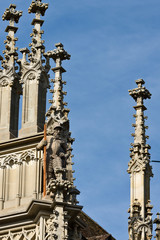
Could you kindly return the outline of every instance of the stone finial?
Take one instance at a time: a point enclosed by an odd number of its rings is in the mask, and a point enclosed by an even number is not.
[[[148,98],[149,100],[151,97],[151,95],[149,91],[144,87],[143,86],[145,83],[143,79],[139,79],[135,81],[138,86],[139,87],[132,90],[129,90],[129,94],[132,96],[135,101],[137,101],[138,97],[139,98],[143,99],[141,100],[146,99]]]
[[[11,26],[14,22],[18,23],[19,21],[19,19],[22,15],[22,11],[17,11],[16,9],[16,5],[14,4],[10,4],[9,8],[7,8],[2,17],[3,21],[5,20],[10,21]]]
[[[45,12],[48,8],[48,4],[46,3],[42,3],[41,0],[35,0],[34,2],[33,0],[28,10],[29,13],[36,13],[37,15],[40,14],[43,16],[44,16]]]
[[[57,61],[58,60],[62,61],[65,60],[70,60],[70,58],[71,56],[64,50],[63,45],[62,43],[59,43],[55,44],[56,47],[57,48],[52,51],[48,51],[47,54],[50,58],[52,58],[56,63]]]

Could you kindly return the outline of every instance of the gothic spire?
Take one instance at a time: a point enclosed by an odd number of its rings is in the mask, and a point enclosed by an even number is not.
[[[41,26],[42,26],[44,22],[45,21],[41,19],[41,16],[44,16],[45,12],[48,8],[48,4],[46,3],[42,3],[41,0],[35,0],[34,2],[33,0],[28,10],[29,13],[35,13],[35,17],[32,22],[31,24],[34,26],[33,31],[30,36],[32,37],[32,42],[30,45],[31,49],[31,53],[29,54],[29,58],[31,62],[36,62],[37,59],[41,58],[41,54],[44,53],[45,49],[44,44],[43,46],[44,40],[42,40],[42,34],[45,32],[41,30]]]
[[[64,119],[66,120],[68,119],[68,115],[69,109],[68,109],[64,107],[68,105],[66,104],[68,103],[64,102],[64,95],[68,94],[64,91],[63,90],[63,85],[67,84],[66,83],[66,82],[62,80],[62,73],[66,72],[66,71],[62,66],[62,61],[64,60],[68,60],[70,59],[70,55],[64,50],[63,45],[62,43],[59,43],[55,44],[56,47],[57,48],[52,51],[48,51],[45,55],[54,60],[56,64],[56,67],[52,69],[55,74],[55,79],[50,80],[54,83],[54,89],[50,89],[50,92],[53,93],[53,99],[48,101],[52,104],[49,110],[46,115],[47,115],[49,121],[50,116],[51,118],[56,118],[60,120]]]
[[[150,156],[149,152],[150,146],[146,142],[147,137],[146,132],[147,126],[145,126],[145,122],[146,116],[144,116],[144,111],[147,109],[144,105],[144,99],[151,99],[151,93],[142,85],[145,83],[143,79],[137,79],[136,83],[138,87],[132,90],[129,90],[129,93],[133,98],[136,102],[136,106],[133,106],[137,113],[133,115],[136,119],[135,124],[131,125],[135,128],[135,133],[131,134],[134,138],[134,143],[131,144],[132,148],[130,149],[131,155],[130,153],[131,158],[128,167],[128,172],[130,175],[130,206],[129,213],[130,213],[128,230],[129,232],[129,240],[137,239],[138,240],[146,240],[152,238],[152,221],[151,217],[152,215],[151,210],[153,206],[150,203],[150,178],[152,175],[152,169],[150,165]]]
[[[9,21],[9,25],[7,27],[5,31],[8,32],[7,39],[4,41],[6,49],[3,51],[4,55],[4,59],[0,55],[1,64],[4,70],[0,70],[0,100],[1,98],[0,107],[1,111],[0,112],[0,128],[1,130],[0,141],[2,141],[17,137],[18,133],[18,126],[19,104],[19,98],[22,90],[19,81],[20,78],[18,73],[16,73],[17,67],[15,64],[18,57],[17,49],[18,49],[15,45],[18,38],[15,38],[15,34],[18,28],[15,27],[15,23],[18,23],[20,18],[22,15],[22,11],[16,11],[16,5],[10,4],[9,8],[7,8],[2,17],[3,20]],[[5,106],[3,105],[5,101]]]
[[[9,68],[15,64],[15,60],[19,59],[18,58],[17,56],[18,56],[17,52],[18,48],[16,47],[15,46],[16,42],[18,39],[19,38],[15,38],[14,35],[17,31],[17,29],[19,28],[15,27],[15,23],[18,23],[19,21],[19,19],[22,15],[22,11],[17,11],[16,9],[16,5],[12,4],[10,4],[9,8],[7,8],[2,17],[3,21],[5,20],[9,21],[9,25],[7,27],[5,31],[8,32],[7,40],[4,41],[6,50],[3,51],[3,52],[5,55],[5,60],[2,60],[2,65],[4,69],[8,69]]]
[[[146,139],[148,139],[150,137],[146,135],[146,129],[148,129],[148,126],[145,126],[145,119],[147,119],[147,116],[144,116],[144,112],[147,108],[144,105],[144,100],[148,98],[148,99],[152,98],[150,92],[142,85],[145,84],[145,83],[143,79],[140,79],[136,80],[136,85],[137,83],[138,87],[132,90],[129,90],[129,93],[133,98],[136,101],[137,105],[133,108],[136,110],[136,114],[132,115],[135,117],[136,120],[134,125],[133,123],[132,125],[135,129],[135,133],[130,134],[134,137],[134,143],[130,145],[133,147],[130,149],[131,153],[131,157],[133,158],[137,156],[143,160],[144,159],[146,160],[144,161],[149,161],[150,157],[149,151],[148,150],[150,149],[150,145],[146,144]]]
[[[32,133],[33,134],[43,131],[45,119],[46,105],[46,97],[47,89],[49,86],[49,76],[48,72],[50,68],[48,57],[46,55],[46,60],[42,59],[45,48],[43,44],[44,42],[42,39],[43,30],[42,32],[41,27],[43,24],[44,20],[41,19],[48,7],[48,3],[42,3],[41,0],[34,0],[31,4],[28,10],[29,13],[35,13],[35,17],[31,24],[34,26],[33,31],[30,36],[32,37],[32,43],[30,44],[31,52],[26,47],[20,50],[22,54],[22,59],[17,62],[20,64],[21,80],[22,85],[23,83],[23,95],[22,118],[22,127],[19,132],[20,136],[25,136]],[[28,60],[26,59],[28,54]]]

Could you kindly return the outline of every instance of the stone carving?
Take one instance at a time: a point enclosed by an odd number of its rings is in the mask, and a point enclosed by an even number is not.
[[[53,211],[53,214],[51,214],[49,219],[46,222],[46,237],[45,239],[49,240],[53,240],[58,238],[57,234],[56,234],[58,226],[59,226],[58,222],[58,218],[59,214],[57,211]]]
[[[37,229],[38,228],[30,229],[29,230],[24,228],[22,229],[20,229],[22,230],[18,232],[10,231],[6,234],[4,236],[3,233],[0,237],[0,240],[34,240],[32,239],[40,240],[39,235]]]
[[[9,68],[9,69],[4,72],[5,71],[1,72],[0,73],[0,87],[5,87],[9,85],[9,86],[14,87],[12,86],[16,87],[15,86],[17,87],[17,91],[21,92],[21,88],[19,84],[16,82],[15,83],[15,79],[19,80],[18,79],[17,77],[15,78],[13,74],[14,71],[13,68]]]
[[[53,240],[57,239],[59,240],[63,239],[67,240],[69,236],[68,235],[68,221],[70,218],[67,211],[65,211],[60,207],[58,207],[59,211],[57,210],[53,210],[53,214],[50,215],[49,219],[47,219],[46,224],[46,235],[45,239],[48,240]]]
[[[133,239],[137,240],[146,239],[151,239],[152,237],[152,221],[151,217],[152,215],[151,210],[153,207],[150,203],[150,201],[149,200],[146,206],[146,216],[144,219],[141,215],[141,205],[136,198],[132,206],[133,210],[132,211],[133,216],[129,218],[128,227],[129,236],[129,240],[133,240]]]
[[[3,162],[3,166],[7,166],[7,165],[11,167],[16,164],[18,164],[19,160],[17,155],[16,154],[12,154],[10,155],[9,155],[5,157]]]
[[[28,10],[29,13],[35,13],[40,12],[42,16],[44,16],[45,12],[48,8],[48,4],[46,3],[42,3],[41,0],[35,0],[34,2],[33,0]]]
[[[34,150],[30,150],[28,151],[24,151],[20,156],[21,163],[23,161],[24,161],[28,162],[32,160],[33,160],[37,159],[35,157],[35,151]]]
[[[7,8],[2,17],[3,20],[7,20],[9,21],[11,20],[16,22],[17,24],[19,21],[19,19],[22,15],[22,11],[17,11],[16,9],[16,5],[14,4],[10,4],[9,8]]]
[[[47,136],[47,141],[44,141],[44,139],[37,145],[37,149],[40,150],[46,145],[47,151],[47,177],[48,181],[46,182],[49,182],[49,179],[53,178],[56,179],[57,177],[58,171],[63,169],[64,167],[65,169],[65,161],[68,155],[67,155],[66,151],[67,151],[66,147],[67,147],[62,135],[62,128],[60,124],[56,123],[54,125],[54,130],[53,135]]]
[[[35,152],[34,150],[30,150],[28,151],[24,151],[21,153],[15,154],[11,154],[7,155],[4,157],[0,158],[0,167],[2,168],[8,166],[12,167],[12,166],[17,164],[21,164],[23,161],[28,162],[32,160],[33,160],[37,159],[35,157]]]
[[[132,239],[139,240],[140,240],[144,238],[144,234],[145,235],[145,239],[151,240],[150,239],[152,238],[152,220],[148,218],[144,219],[146,220],[144,221],[141,219],[133,218],[129,223],[129,230],[128,228],[129,236],[129,240],[134,240]]]
[[[135,158],[131,159],[128,165],[128,173],[133,173],[142,171],[146,170],[149,174],[151,176],[153,176],[152,169],[153,168],[149,165],[149,161],[146,159],[142,159],[140,158],[134,159]]]
[[[61,179],[60,178],[61,175],[59,175],[59,179],[50,179],[50,180],[47,186],[47,190],[48,194],[52,194],[50,195],[54,197],[54,198],[57,197],[57,200],[65,200],[63,199],[67,200],[66,195],[68,195],[70,194],[70,190],[74,189],[73,188],[73,184],[70,181]],[[63,194],[60,194],[60,191],[63,191]],[[59,192],[57,196],[56,195],[57,191]],[[69,195],[68,198],[70,201],[69,197]],[[61,173],[60,170],[59,173]]]

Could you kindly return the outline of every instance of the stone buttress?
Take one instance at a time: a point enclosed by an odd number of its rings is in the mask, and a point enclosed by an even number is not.
[[[146,116],[144,116],[144,112],[146,108],[143,103],[145,99],[150,99],[151,95],[150,92],[142,85],[145,83],[143,79],[136,80],[137,88],[133,89],[134,90],[129,90],[129,94],[133,97],[137,104],[134,108],[136,112],[133,116],[135,117],[135,124],[131,125],[135,128],[135,133],[131,134],[134,138],[134,143],[131,144],[130,155],[131,159],[128,165],[128,172],[130,175],[130,206],[129,213],[130,213],[128,225],[129,236],[129,240],[148,240],[152,238],[152,215],[151,211],[152,207],[150,203],[150,179],[153,175],[152,172],[152,168],[150,165],[150,156],[149,152],[150,146],[146,142],[146,138],[149,138],[145,134],[147,127],[145,123]]]

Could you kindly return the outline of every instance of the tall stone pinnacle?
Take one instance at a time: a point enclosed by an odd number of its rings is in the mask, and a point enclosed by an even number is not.
[[[58,223],[56,231],[54,230],[53,232],[55,239],[61,240],[64,235],[63,239],[80,239],[79,237],[71,236],[69,231],[67,231],[65,221],[66,223],[65,215],[70,220],[74,214],[78,214],[78,212],[82,207],[78,205],[77,196],[80,192],[76,188],[74,184],[73,171],[72,166],[73,165],[72,158],[72,144],[74,140],[71,136],[68,115],[69,109],[64,107],[68,104],[64,102],[64,96],[67,93],[63,91],[63,85],[67,83],[62,80],[62,74],[66,72],[62,65],[62,60],[69,60],[70,56],[64,49],[62,43],[55,43],[56,49],[49,51],[44,54],[45,57],[52,58],[54,61],[56,66],[52,69],[55,75],[55,79],[50,81],[53,82],[53,88],[51,87],[50,91],[53,95],[50,101],[51,105],[46,115],[47,117],[47,130],[46,143],[47,141],[46,150],[46,163],[49,158],[54,164],[54,173],[50,174],[50,170],[48,170],[47,185],[47,194],[51,196],[54,201],[54,205],[53,218],[55,218],[55,213],[59,214],[59,219],[62,219]],[[64,211],[67,210],[66,206],[70,206],[71,212]],[[38,146],[39,148],[43,146],[43,139]],[[50,151],[53,151],[51,156]]]
[[[5,20],[9,21],[9,27],[8,25],[5,31],[8,32],[7,40],[4,41],[6,50],[3,51],[3,52],[5,55],[5,60],[2,60],[2,65],[4,68],[5,69],[9,68],[10,66],[15,64],[15,60],[16,60],[19,58],[17,57],[18,55],[16,51],[19,49],[16,46],[15,48],[15,44],[18,39],[19,38],[15,38],[14,35],[17,31],[18,28],[13,25],[16,25],[14,24],[19,22],[19,19],[22,15],[22,11],[17,11],[16,9],[16,5],[12,4],[10,4],[9,8],[7,8],[2,17],[3,20]]]
[[[49,60],[47,56],[45,58],[47,59],[43,59],[45,48],[43,44],[42,35],[44,32],[40,29],[44,21],[39,18],[44,15],[46,10],[48,7],[48,3],[42,3],[40,0],[32,1],[32,2],[28,10],[29,13],[35,13],[35,17],[31,24],[34,26],[33,31],[30,35],[32,39],[32,43],[29,45],[31,48],[31,53],[28,48],[24,48],[20,50],[22,54],[22,59],[19,60],[21,77],[21,83],[23,86],[23,95],[22,118],[22,127],[19,132],[19,136],[25,136],[29,134],[35,134],[43,131],[45,119],[46,105],[46,97],[47,89],[49,86],[49,76],[48,72],[50,69]]]
[[[129,93],[133,98],[136,101],[137,105],[133,107],[136,111],[136,114],[132,115],[136,118],[135,124],[131,125],[135,128],[135,133],[131,134],[134,138],[134,143],[130,145],[134,146],[131,149],[131,157],[132,155],[132,154],[137,155],[143,159],[149,160],[150,159],[150,155],[148,151],[150,148],[151,147],[147,144],[146,143],[146,139],[149,138],[145,133],[146,133],[146,129],[148,129],[148,126],[145,126],[145,120],[148,117],[144,116],[144,112],[146,109],[143,102],[144,102],[144,99],[149,99],[151,98],[151,94],[150,93],[143,85],[145,83],[143,79],[140,79],[136,80],[136,85],[137,83],[138,87],[132,90],[129,90]]]
[[[57,47],[53,51],[49,51],[45,54],[50,58],[51,58],[55,61],[56,65],[56,67],[52,69],[55,74],[55,79],[51,81],[54,83],[54,89],[50,89],[50,92],[53,93],[53,99],[49,101],[52,104],[48,112],[47,111],[47,116],[48,118],[52,117],[61,120],[64,118],[66,120],[68,119],[68,115],[69,109],[68,109],[64,107],[68,104],[65,102],[64,101],[64,95],[68,94],[67,93],[63,91],[63,85],[67,83],[64,81],[62,81],[62,73],[66,72],[66,71],[62,66],[62,61],[64,60],[68,60],[70,59],[70,55],[64,50],[63,45],[62,43],[58,43],[54,45]]]
[[[41,26],[42,26],[44,22],[45,21],[41,20],[41,16],[44,16],[45,12],[48,8],[48,4],[46,3],[42,3],[41,0],[35,0],[34,2],[33,0],[28,10],[29,13],[35,13],[35,17],[32,22],[31,24],[34,26],[33,31],[30,36],[32,37],[32,42],[30,45],[31,49],[31,53],[29,54],[29,58],[31,62],[35,62],[37,58],[41,58],[41,54],[44,53],[45,49],[44,44],[43,46],[44,41],[42,39],[42,34],[45,33],[41,30]]]
[[[62,73],[66,72],[66,71],[62,66],[62,61],[64,60],[68,60],[70,59],[70,55],[64,50],[63,45],[62,43],[57,43],[56,45],[55,43],[56,49],[49,51],[44,54],[45,56],[53,59],[56,65],[52,70],[55,74],[55,79],[53,80],[52,78],[51,82],[53,82],[53,90],[51,86],[50,92],[53,93],[53,99],[52,99],[48,101],[52,104],[46,114],[47,118],[47,134],[50,135],[54,134],[54,126],[58,126],[62,127],[63,136],[67,146],[67,151],[66,172],[66,179],[73,185],[74,178],[73,177],[72,164],[73,166],[72,159],[73,155],[72,154],[72,148],[71,146],[74,140],[75,139],[71,138],[71,133],[69,129],[69,121],[68,117],[69,109],[65,107],[67,104],[64,100],[64,95],[68,94],[67,93],[63,91],[63,85],[67,83],[66,82],[62,80]]]
[[[135,83],[139,86],[133,90],[129,90],[129,93],[133,98],[136,102],[136,106],[133,106],[137,113],[133,115],[136,119],[135,124],[131,125],[135,128],[135,133],[131,134],[134,138],[134,143],[131,144],[132,148],[130,150],[131,154],[130,155],[131,159],[128,165],[128,172],[130,175],[130,207],[129,212],[130,214],[128,226],[129,236],[129,240],[137,239],[147,240],[152,238],[152,221],[151,217],[152,215],[151,210],[153,206],[150,203],[150,177],[153,176],[152,172],[152,168],[150,165],[150,156],[149,152],[150,146],[146,143],[146,139],[149,137],[145,135],[147,127],[145,124],[145,119],[148,118],[144,116],[144,111],[147,109],[144,105],[144,99],[151,99],[151,93],[142,85],[145,83],[143,79],[138,79]]]
[[[5,31],[8,32],[7,39],[3,42],[5,43],[4,58],[0,56],[1,63],[3,69],[0,72],[0,99],[3,99],[0,104],[0,131],[1,129],[0,141],[4,141],[18,136],[18,125],[19,105],[19,99],[22,89],[19,81],[21,76],[15,71],[19,68],[15,64],[18,58],[17,47],[15,47],[16,42],[19,38],[15,38],[15,34],[18,28],[15,27],[15,23],[18,23],[20,18],[22,15],[22,11],[16,11],[16,5],[12,4],[6,10],[3,15],[1,19],[9,21],[9,25],[7,27]]]

